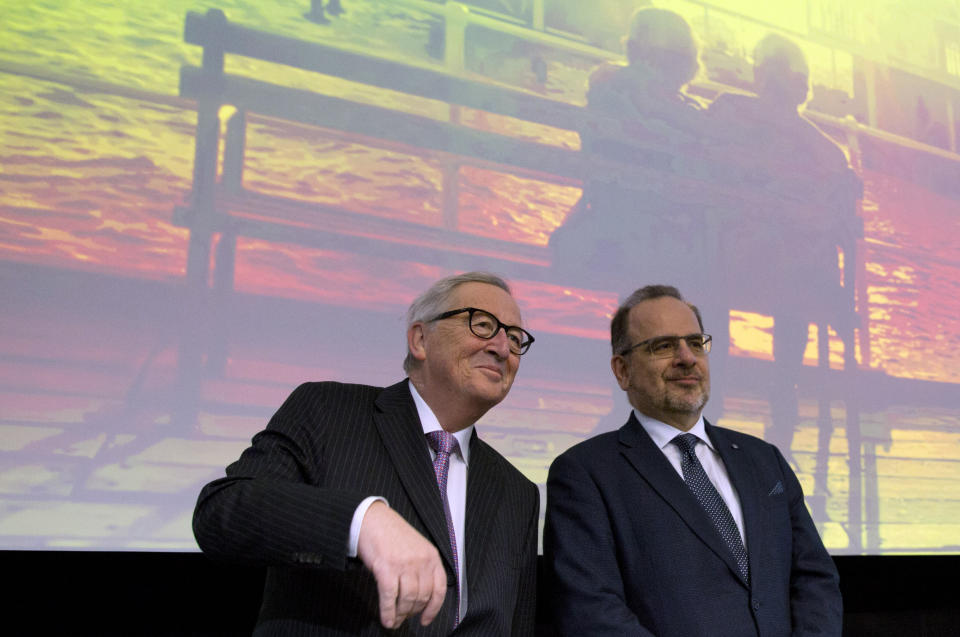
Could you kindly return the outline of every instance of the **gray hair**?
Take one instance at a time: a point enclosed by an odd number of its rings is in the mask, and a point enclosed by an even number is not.
[[[633,292],[618,308],[611,322],[611,341],[612,351],[615,356],[631,345],[628,339],[628,316],[631,309],[644,301],[665,297],[674,298],[685,303],[694,313],[697,319],[701,332],[703,331],[703,323],[700,311],[696,306],[686,300],[676,287],[667,285],[647,285]]]
[[[411,303],[407,313],[407,331],[415,323],[429,321],[450,308],[446,307],[455,288],[466,283],[482,283],[495,286],[513,295],[508,285],[501,277],[487,272],[474,271],[446,277],[437,281]],[[419,362],[410,354],[409,349],[403,363],[403,369],[408,374]]]
[[[638,8],[630,18],[628,32],[625,42],[628,62],[634,64],[643,61],[648,61],[667,50],[685,57],[685,66],[676,68],[679,85],[685,85],[695,78],[700,68],[698,43],[688,22],[679,14],[671,10],[648,6]]]

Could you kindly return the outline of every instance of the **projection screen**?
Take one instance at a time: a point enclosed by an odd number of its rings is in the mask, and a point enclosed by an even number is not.
[[[648,282],[674,284],[703,310],[714,381],[707,419],[776,442],[799,475],[818,528],[832,554],[956,553],[960,531],[960,19],[955,1],[796,0],[765,1],[493,0],[457,3],[420,0],[211,0],[40,2],[5,2],[0,41],[0,542],[4,549],[196,550],[189,523],[198,490],[234,460],[294,387],[310,379],[388,385],[403,378],[406,305],[434,279],[481,268],[508,278],[535,342],[507,399],[478,423],[478,433],[543,488],[551,459],[574,443],[624,424],[629,409],[610,371],[609,321],[621,298]],[[604,83],[625,73],[624,39],[632,11],[650,4],[678,13],[693,31],[697,60],[692,79],[666,96],[651,90],[621,104],[604,101]],[[772,80],[791,85],[801,97],[791,106],[764,100]],[[646,35],[667,53],[666,70],[680,55],[673,32]],[[776,58],[758,44],[765,42],[801,52]]]

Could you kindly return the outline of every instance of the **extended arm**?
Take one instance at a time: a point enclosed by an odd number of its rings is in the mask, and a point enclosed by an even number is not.
[[[324,486],[331,482],[351,483],[346,474],[373,470],[356,463],[354,458],[344,458],[336,465],[326,458],[327,450],[341,436],[331,435],[336,427],[349,426],[356,407],[327,385],[311,384],[297,388],[236,462],[227,467],[226,476],[207,485],[200,494],[193,519],[195,537],[204,552],[216,558],[276,566],[310,566],[340,570],[347,569],[350,522],[360,502],[371,493]],[[436,547],[383,502],[375,502],[367,511],[360,528],[357,555],[377,580],[381,624],[393,629],[410,616],[423,612],[422,623],[432,622],[440,608],[446,591],[446,575]],[[359,450],[339,447],[339,454],[352,455]]]
[[[257,434],[238,460],[227,467],[226,476],[206,485],[199,496],[193,519],[194,532],[198,543],[205,553],[221,559],[271,565],[312,565],[340,569],[346,568],[350,521],[357,506],[369,494],[323,487],[324,420],[329,417],[325,408],[326,396],[315,386],[303,385],[294,391],[275,414],[265,430]]]
[[[554,623],[559,635],[584,636],[630,636],[653,637],[627,605],[623,581],[617,561],[617,552],[607,509],[597,484],[581,464],[568,455],[561,455],[551,466],[547,484],[548,500],[544,538],[544,551],[551,582]]]

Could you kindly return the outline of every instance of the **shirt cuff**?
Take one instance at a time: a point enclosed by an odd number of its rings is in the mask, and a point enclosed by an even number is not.
[[[390,506],[385,498],[378,496],[370,496],[361,501],[356,509],[351,522],[349,534],[348,557],[353,558],[357,556],[358,550],[359,535],[363,519],[369,507],[376,501],[381,501]]]

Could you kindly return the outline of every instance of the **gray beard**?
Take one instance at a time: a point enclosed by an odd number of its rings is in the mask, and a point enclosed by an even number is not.
[[[699,413],[705,406],[709,398],[709,390],[705,389],[695,398],[679,397],[672,395],[668,390],[664,397],[663,404],[666,411],[688,414],[693,413]]]

